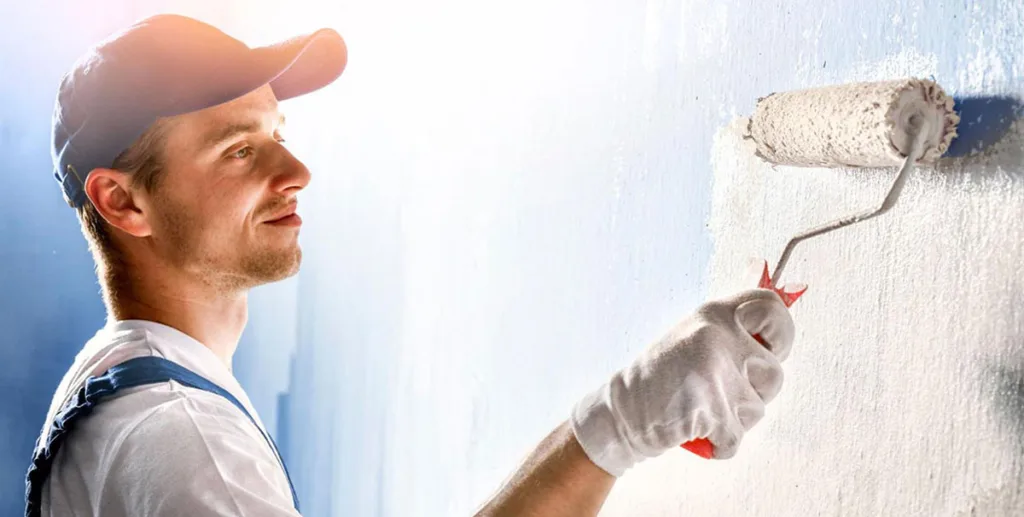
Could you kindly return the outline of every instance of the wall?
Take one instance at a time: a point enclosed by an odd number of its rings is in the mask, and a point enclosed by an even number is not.
[[[300,473],[300,494],[310,515],[465,515],[471,513],[550,429],[565,419],[574,400],[636,354],[640,348],[697,303],[710,249],[703,223],[710,186],[707,156],[712,134],[696,131],[713,105],[690,101],[703,88],[675,58],[675,40],[647,41],[647,13],[628,2],[530,1],[502,4],[466,0],[424,4],[400,1],[364,3],[343,13],[352,60],[336,92],[313,105],[289,106],[290,142],[331,153],[303,199],[305,263],[299,282],[300,334],[290,395],[290,457]]]
[[[1024,238],[1024,123],[1013,121],[1021,115],[1024,12],[1020,4],[989,2],[918,10],[906,5],[880,19],[865,8],[854,20],[851,13],[821,12],[822,23],[773,33],[764,56],[789,49],[797,64],[791,77],[780,77],[758,93],[798,86],[910,76],[933,76],[959,98],[963,135],[940,166],[916,172],[895,209],[884,217],[800,245],[784,277],[810,284],[810,290],[793,309],[798,332],[783,391],[733,461],[708,463],[684,454],[670,454],[644,465],[625,477],[613,493],[602,515],[944,515],[1018,515],[1024,512],[1024,315]],[[710,295],[723,294],[743,287],[738,281],[751,256],[775,260],[791,234],[841,215],[878,205],[895,171],[776,168],[754,158],[751,143],[742,138],[743,118],[718,130],[712,152],[713,190],[709,227],[715,247],[710,264]],[[882,55],[851,64],[834,60],[834,52],[849,53],[851,47]],[[723,58],[737,69],[747,69],[744,57]]]
[[[792,310],[798,327],[797,345],[788,363],[785,389],[734,461],[711,464],[675,454],[643,466],[622,481],[606,510],[607,515],[677,515],[680,507],[689,515],[1017,515],[1024,511],[1024,439],[1024,289],[1024,248],[1020,223],[1024,214],[1024,125],[1017,123],[1003,139],[975,156],[948,160],[936,168],[916,171],[895,209],[884,217],[800,245],[784,278],[809,282],[811,289]],[[715,180],[710,229],[716,246],[711,265],[712,293],[733,292],[750,255],[776,257],[791,234],[821,222],[877,204],[890,184],[894,170],[838,170],[773,167],[754,158],[741,121],[720,131],[715,147]]]
[[[305,412],[292,412],[292,428],[306,433],[299,459],[318,473],[304,496],[319,510],[340,514],[465,515],[491,492],[542,435],[564,418],[572,402],[710,294],[735,289],[740,260],[759,255],[774,260],[786,235],[831,213],[878,199],[886,177],[830,171],[767,173],[727,131],[713,144],[714,134],[771,91],[847,81],[932,74],[969,109],[959,155],[986,143],[994,154],[962,159],[909,189],[900,212],[867,228],[803,248],[790,273],[815,288],[793,313],[801,329],[786,391],[734,461],[709,464],[678,451],[628,474],[613,492],[604,515],[954,515],[963,511],[997,515],[1019,511],[1020,362],[1020,318],[1013,313],[1019,269],[1020,159],[1018,136],[1004,136],[1021,97],[1022,13],[1018,3],[869,3],[525,2],[508,9],[451,1],[420,9],[388,1],[361,13],[374,31],[354,34],[354,62],[346,84],[353,98],[338,101],[353,129],[343,129],[337,168],[357,175],[321,178],[308,203],[337,212],[307,231],[309,296],[299,297],[300,310],[322,334],[299,343],[296,361],[312,373],[290,396],[310,399]],[[963,302],[958,296],[968,283],[982,292]],[[334,401],[314,401],[318,388],[338,395]],[[334,414],[331,426],[315,415]]]

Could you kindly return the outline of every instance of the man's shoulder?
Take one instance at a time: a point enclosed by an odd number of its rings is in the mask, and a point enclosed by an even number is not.
[[[142,329],[118,332],[110,332],[102,329],[90,338],[76,356],[74,361],[65,374],[55,394],[54,403],[62,404],[81,387],[87,378],[100,375],[112,367],[135,357],[160,355],[160,349],[149,334]]]
[[[290,502],[288,486],[276,458],[259,431],[233,403],[219,395],[168,381],[132,389],[105,400],[71,433],[54,466],[50,482],[62,493],[80,492],[119,510],[110,514],[137,515],[148,514],[154,505],[170,505],[176,510],[186,506],[202,514],[211,514],[207,505],[228,508],[227,514],[239,515],[248,513],[240,509],[270,505],[287,507]]]
[[[214,370],[223,366],[210,367],[211,359],[188,349],[165,335],[153,332],[151,322],[136,322],[138,324],[147,323],[151,326],[105,328],[96,333],[84,346],[67,372],[55,392],[46,420],[51,422],[57,414],[77,393],[89,378],[102,375],[113,367],[135,358],[152,356],[167,359],[225,388],[225,379]],[[171,389],[168,383],[158,383],[128,390],[120,391],[102,402],[98,412],[114,415],[123,413],[132,415],[141,414],[150,417],[158,416],[160,412],[145,404],[172,402],[182,397],[197,397],[216,408],[230,407],[230,403],[221,397],[211,394],[196,394],[194,390],[187,390],[180,386],[176,389]],[[139,394],[145,395],[126,398],[129,394]],[[201,353],[212,355],[208,350],[202,349]],[[197,342],[195,347],[202,348]]]
[[[230,400],[220,394],[184,385],[174,380],[165,380],[117,391],[101,399],[88,417],[78,424],[70,440],[80,445],[148,443],[151,448],[163,447],[164,441],[203,440],[212,433],[232,432],[242,439],[263,439],[259,429],[252,424],[250,417]],[[73,399],[89,378],[100,376],[116,366],[141,357],[158,357],[171,362],[229,392],[236,398],[244,398],[244,393],[232,393],[233,384],[220,373],[224,368],[210,352],[197,342],[192,342],[172,329],[152,322],[133,320],[107,327],[96,334],[86,345],[76,359],[55,395],[48,421],[52,420],[65,403]]]
[[[262,438],[247,416],[229,400],[218,394],[182,385],[172,380],[124,390],[100,403],[82,425],[83,439],[88,439],[93,436],[101,441],[114,440],[107,443],[128,443],[137,442],[160,446],[167,439],[172,442],[192,439],[201,440],[208,434],[229,431],[253,438]]]
[[[272,449],[248,415],[222,395],[168,380],[116,391],[99,401],[88,415],[77,421],[58,452],[47,484],[52,505],[72,507],[100,504],[102,515],[162,515],[161,505],[176,516],[186,505],[200,515],[282,514],[262,510],[269,508],[287,508],[291,501],[287,480]],[[189,370],[232,394],[253,411],[240,387],[223,364],[198,342],[189,342],[166,329],[149,326],[99,334],[83,349],[58,389],[48,422],[67,400],[73,399],[89,377],[102,375],[117,365],[142,356],[162,357]],[[230,508],[226,513],[210,512],[211,506]]]

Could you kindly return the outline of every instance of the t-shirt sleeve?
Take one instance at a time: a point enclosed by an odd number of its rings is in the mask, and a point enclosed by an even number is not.
[[[176,391],[177,396],[153,409],[129,432],[113,454],[98,504],[101,515],[144,515],[154,517],[241,516],[292,517],[300,516],[293,504],[291,493],[277,458],[257,428],[231,403],[217,395],[190,389]]]

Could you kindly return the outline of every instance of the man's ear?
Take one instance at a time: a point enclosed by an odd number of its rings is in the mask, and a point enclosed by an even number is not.
[[[151,233],[151,227],[142,206],[132,194],[130,175],[121,171],[104,168],[96,168],[91,171],[85,182],[85,192],[100,215],[105,219],[107,223],[135,237],[148,237]]]

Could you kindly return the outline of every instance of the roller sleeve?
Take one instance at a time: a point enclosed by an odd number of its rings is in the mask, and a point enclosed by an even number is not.
[[[902,79],[891,81],[847,84],[771,94],[759,100],[748,126],[747,136],[756,142],[758,155],[772,163],[801,166],[846,166],[879,167],[898,165],[906,158],[914,129],[913,116],[924,122],[928,135],[925,141],[925,152],[919,162],[933,162],[945,152],[955,135],[959,118],[953,109],[954,102],[934,81],[922,79]]]

